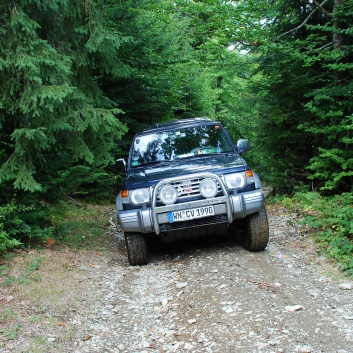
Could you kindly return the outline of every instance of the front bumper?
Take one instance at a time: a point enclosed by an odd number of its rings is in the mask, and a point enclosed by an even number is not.
[[[172,211],[185,210],[211,205],[214,205],[214,218],[208,219],[209,217],[198,219],[198,226],[208,226],[213,219],[217,222],[226,222],[231,223],[235,220],[244,218],[249,215],[258,212],[263,208],[264,200],[264,195],[261,189],[259,189],[239,194],[232,194],[210,199],[205,199],[184,203],[180,203],[166,206],[154,207],[147,207],[140,209],[118,211],[117,214],[119,223],[125,232],[157,233],[157,235],[172,229],[168,227],[169,223],[168,212]],[[180,223],[184,222],[175,222],[174,224]]]

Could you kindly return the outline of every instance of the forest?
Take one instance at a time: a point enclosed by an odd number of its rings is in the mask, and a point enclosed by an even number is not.
[[[115,169],[115,159],[127,155],[132,136],[148,124],[191,117],[203,116],[222,121],[234,139],[249,138],[252,149],[245,157],[260,175],[263,182],[273,188],[275,196],[287,205],[304,212],[304,222],[317,231],[319,240],[332,256],[340,260],[343,269],[353,274],[353,98],[353,0],[242,0],[236,1],[212,0],[2,0],[0,7],[0,253],[28,242],[55,237],[55,226],[51,219],[52,207],[68,200],[84,200],[88,202],[114,202],[120,178]]]

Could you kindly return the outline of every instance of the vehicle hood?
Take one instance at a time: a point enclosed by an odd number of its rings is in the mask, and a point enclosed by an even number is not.
[[[224,155],[217,155],[197,157],[177,160],[167,162],[163,162],[157,165],[147,165],[147,166],[130,169],[127,173],[125,181],[125,187],[132,188],[149,187],[164,179],[174,177],[183,176],[200,172],[211,172],[219,175],[238,171],[242,171],[248,168],[245,160],[236,154],[228,154]]]

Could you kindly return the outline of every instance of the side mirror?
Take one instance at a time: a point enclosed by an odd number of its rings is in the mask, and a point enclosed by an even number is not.
[[[126,172],[126,162],[124,158],[121,158],[116,160],[116,168],[117,172],[124,173]]]
[[[250,150],[250,143],[248,139],[241,139],[237,141],[237,143],[238,153],[240,154],[249,150]]]

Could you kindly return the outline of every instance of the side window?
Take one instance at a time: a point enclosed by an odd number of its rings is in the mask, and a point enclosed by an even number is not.
[[[231,152],[233,151],[233,147],[231,142],[228,137],[223,131],[219,138],[219,142],[224,152]]]

